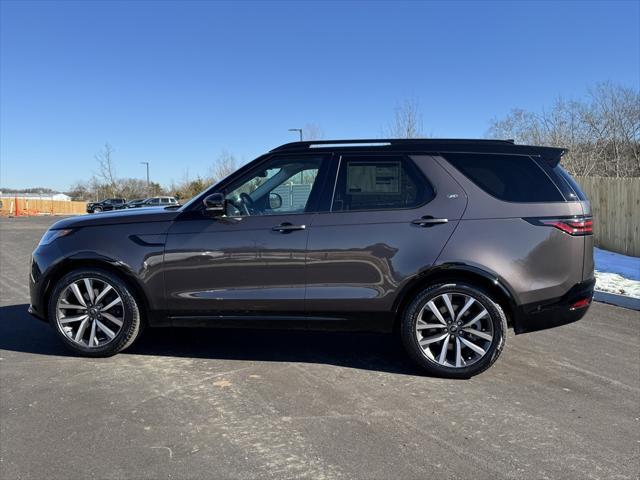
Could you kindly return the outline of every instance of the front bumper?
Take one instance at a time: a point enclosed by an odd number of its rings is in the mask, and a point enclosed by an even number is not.
[[[561,297],[542,302],[538,302],[517,307],[514,317],[514,330],[516,334],[526,333],[556,327],[577,321],[584,317],[592,301],[595,284],[595,278],[578,284],[577,284]]]

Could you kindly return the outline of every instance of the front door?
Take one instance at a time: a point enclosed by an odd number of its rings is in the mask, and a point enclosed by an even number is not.
[[[169,314],[176,322],[212,318],[299,316],[304,315],[305,262],[308,227],[314,214],[320,188],[329,167],[328,157],[320,155],[278,155],[267,159],[237,178],[220,187],[227,200],[227,212],[224,216],[212,218],[203,209],[187,212],[175,222],[168,234],[165,255],[165,282]]]

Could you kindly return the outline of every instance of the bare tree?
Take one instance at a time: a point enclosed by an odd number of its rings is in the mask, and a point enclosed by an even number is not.
[[[114,150],[111,145],[107,142],[101,150],[97,153],[94,156],[98,164],[98,177],[102,182],[110,191],[110,195],[115,195],[116,191],[116,182],[117,184],[115,168],[113,160],[113,154]]]
[[[223,149],[218,156],[211,170],[212,182],[218,181],[226,177],[237,170],[238,167],[236,157],[227,150]]]
[[[419,138],[423,136],[423,123],[418,101],[415,99],[406,99],[403,103],[397,106],[394,113],[394,121],[386,130],[385,135],[393,138]]]
[[[318,140],[322,140],[324,137],[324,132],[322,128],[318,124],[314,123],[309,123],[304,125],[303,130],[303,136],[304,136],[303,140],[307,141]]]
[[[562,163],[572,173],[578,175],[625,176],[640,176],[640,91],[608,83],[601,83],[591,89],[585,99],[567,101],[563,99],[557,99],[548,110],[537,113],[515,109],[503,119],[493,120],[487,135],[492,138],[511,138],[521,143],[567,147],[569,151]]]

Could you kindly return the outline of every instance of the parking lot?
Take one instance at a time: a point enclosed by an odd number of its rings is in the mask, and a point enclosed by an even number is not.
[[[503,356],[489,371],[468,381],[455,381],[425,377],[410,364],[393,337],[382,335],[201,330],[147,330],[140,342],[123,354],[105,360],[71,357],[48,326],[27,315],[29,255],[53,218],[0,218],[0,478],[68,479],[81,478],[390,478],[397,479],[430,478],[548,478],[605,479],[638,478],[640,471],[640,313],[596,303],[581,322],[552,330],[509,338]]]

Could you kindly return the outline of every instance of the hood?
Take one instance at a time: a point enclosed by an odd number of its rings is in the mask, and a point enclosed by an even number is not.
[[[172,221],[181,213],[176,209],[166,209],[165,208],[145,208],[116,210],[111,212],[95,214],[90,214],[67,218],[56,222],[50,229],[78,228],[95,226],[125,224],[171,221]]]

